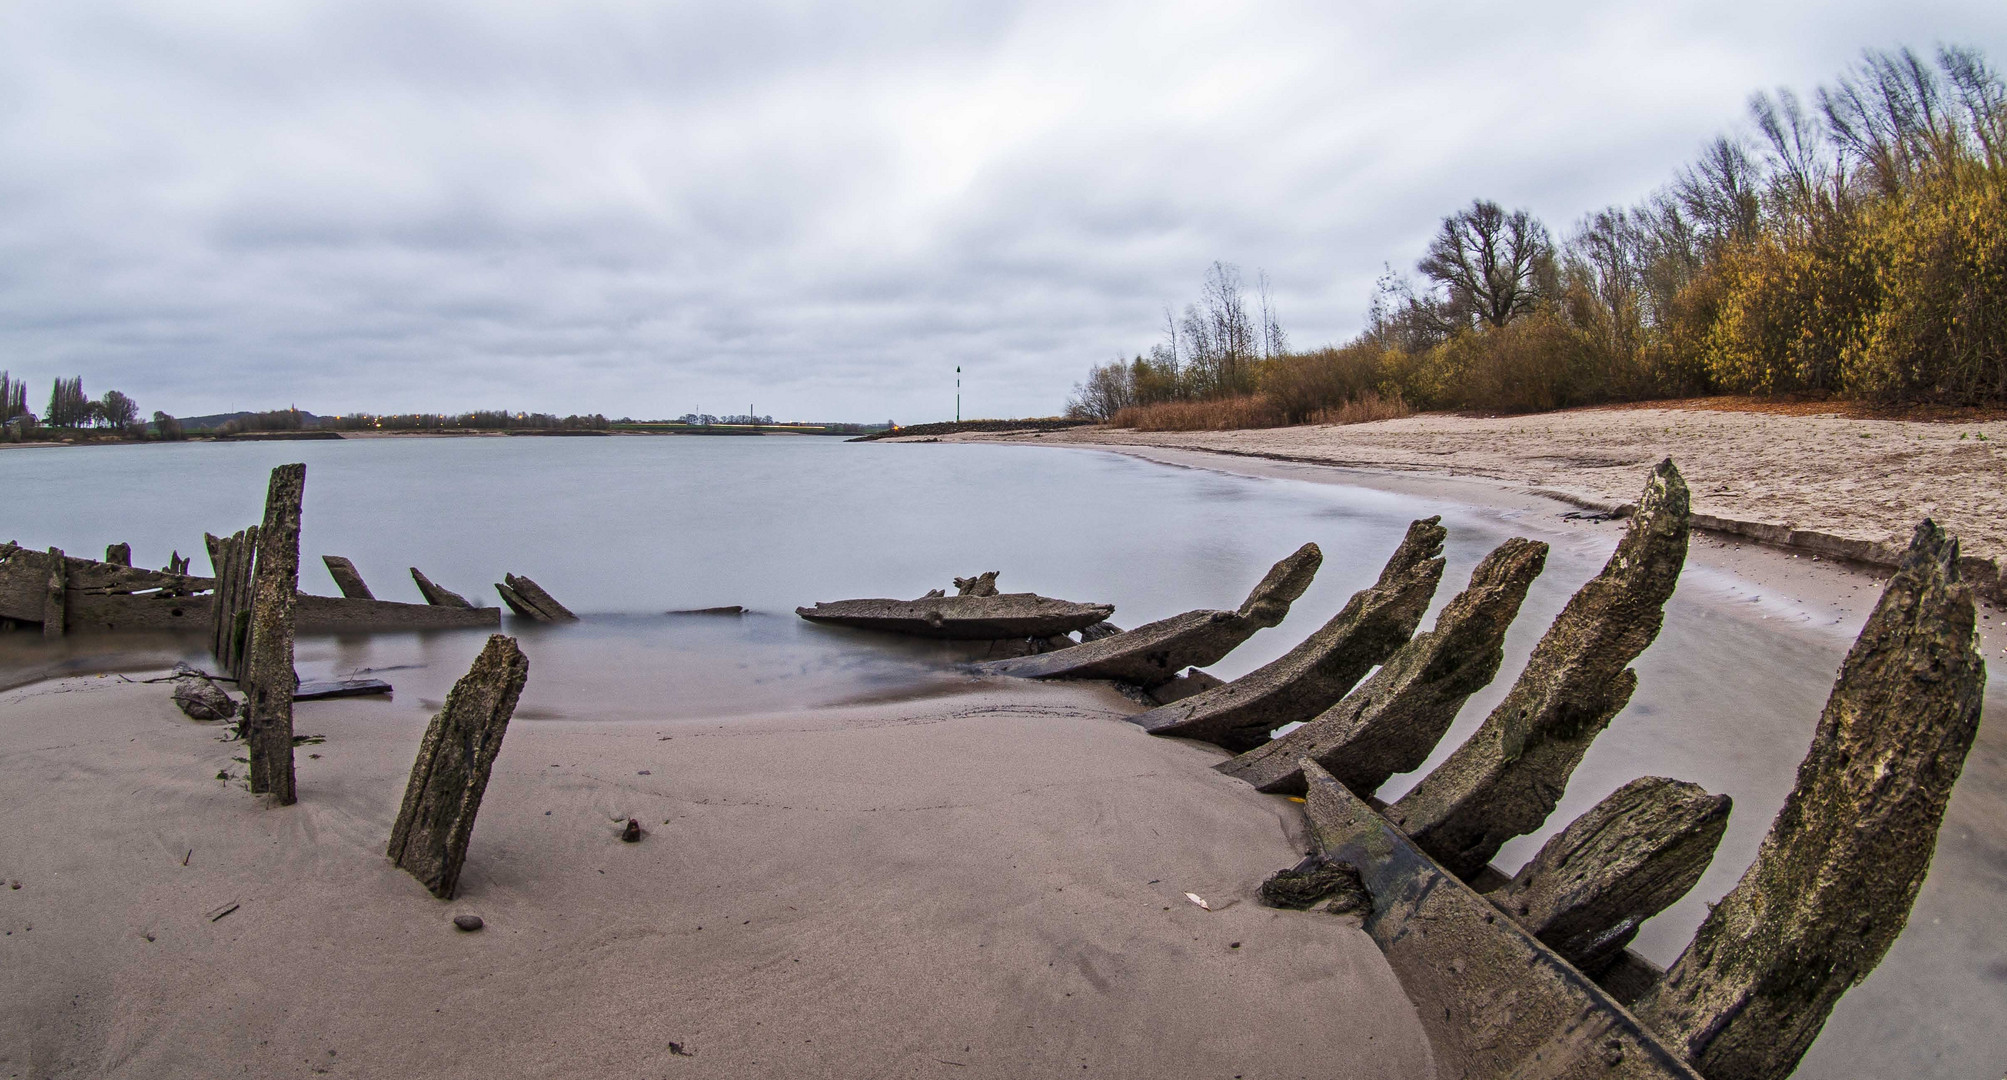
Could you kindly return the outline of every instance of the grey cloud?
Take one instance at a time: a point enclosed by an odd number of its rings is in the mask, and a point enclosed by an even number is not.
[[[0,365],[39,384],[72,372],[178,414],[292,403],[323,411],[512,407],[664,415],[746,401],[788,417],[936,419],[952,408],[952,366],[965,365],[972,409],[1005,416],[1053,412],[1087,364],[1148,347],[1166,305],[1182,305],[1212,258],[1267,269],[1293,340],[1310,345],[1354,332],[1381,264],[1411,265],[1438,216],[1479,194],[1534,209],[1559,231],[1596,206],[1639,197],[1739,114],[1751,90],[1827,80],[1864,45],[1969,41],[2007,62],[2007,13],[1993,3],[1628,6],[1389,5],[1354,11],[1323,4],[957,3],[295,3],[19,5],[0,21]]]

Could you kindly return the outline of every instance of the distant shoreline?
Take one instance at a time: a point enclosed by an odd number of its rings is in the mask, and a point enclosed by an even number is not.
[[[1058,431],[937,436],[936,441],[979,441],[1081,446],[1152,456],[1161,451],[1258,459],[1351,474],[1363,484],[1421,493],[1457,487],[1474,503],[1532,496],[1554,499],[1597,513],[1627,514],[1643,468],[1670,455],[1692,488],[1696,527],[1791,552],[1887,570],[1918,520],[1929,516],[1962,538],[1965,576],[1991,601],[2007,605],[2007,420],[1950,423],[1672,408],[1598,407],[1551,413],[1499,417],[1429,414],[1359,424],[1196,432],[1153,432],[1090,426]]]

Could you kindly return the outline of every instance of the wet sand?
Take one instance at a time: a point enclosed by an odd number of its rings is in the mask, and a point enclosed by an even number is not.
[[[458,900],[437,901],[381,854],[428,710],[415,700],[303,702],[296,729],[326,740],[299,748],[299,804],[269,809],[242,787],[242,746],[177,713],[162,686],[87,675],[0,692],[0,877],[21,886],[0,893],[0,1074],[11,1076],[842,1077],[1429,1077],[1432,1066],[1417,1019],[1376,948],[1350,919],[1257,906],[1254,885],[1298,856],[1303,841],[1293,805],[1210,772],[1211,751],[1147,736],[1118,718],[1134,707],[1104,688],[1023,686],[901,704],[717,722],[516,721],[509,732],[480,816]],[[631,814],[649,829],[638,845],[618,842],[618,824]],[[462,934],[449,919],[477,912],[487,927]]]
[[[1643,774],[1680,778],[1735,797],[1729,829],[1707,873],[1691,893],[1644,926],[1635,947],[1661,965],[1675,958],[1707,910],[1739,878],[1790,788],[1838,666],[1882,590],[1882,572],[1705,533],[1696,535],[1661,637],[1638,659],[1639,692],[1589,751],[1543,829],[1507,844],[1495,865],[1512,872],[1548,837],[1622,783]],[[2007,1035],[1994,1020],[2007,1005],[2007,952],[1997,931],[2007,906],[2007,616],[1995,603],[1980,604],[1981,651],[1989,667],[1985,715],[1940,832],[1935,857],[1906,929],[1876,970],[1844,998],[1794,1076],[1799,1080],[1848,1080],[1860,1076],[1961,1077],[2007,1071]],[[1564,553],[1601,559],[1613,547],[1624,523],[1583,519],[1572,507],[1522,486],[1494,480],[1331,466],[1175,448],[1098,444],[1086,447],[1181,467],[1243,476],[1379,489],[1439,500],[1447,521],[1477,519],[1556,546],[1549,573]],[[1381,789],[1381,798],[1397,798],[1472,733],[1515,677],[1533,640],[1553,615],[1529,602],[1507,640],[1507,657],[1498,679],[1471,699],[1427,763]],[[1437,608],[1464,582],[1453,568],[1436,597]]]
[[[1635,498],[1640,472],[1667,455],[1676,460],[1690,485],[1696,514],[1814,531],[1902,548],[1916,519],[1931,515],[1962,538],[1966,554],[1993,560],[2007,557],[2007,421],[1925,422],[1709,409],[1703,400],[1692,407],[1602,407],[1511,417],[1428,414],[1371,423],[1214,432],[1156,432],[1095,428],[1006,436],[970,434],[941,437],[953,441],[1022,441],[1203,450],[1423,477],[1463,477],[1521,489],[1543,489],[1597,503],[1623,503]]]

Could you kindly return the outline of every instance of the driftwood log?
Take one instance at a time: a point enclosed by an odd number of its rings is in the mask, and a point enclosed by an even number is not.
[[[294,668],[294,611],[298,577],[299,541],[305,474],[304,463],[277,467],[272,471],[263,523],[259,529],[257,559],[251,590],[249,638],[240,685],[248,697],[240,727],[248,748],[250,791],[272,795],[280,806],[295,803],[292,709],[297,677]]]
[[[1408,641],[1440,581],[1444,563],[1441,553],[1446,533],[1437,517],[1414,521],[1375,585],[1355,594],[1337,616],[1284,656],[1228,684],[1129,718],[1153,734],[1200,739],[1240,753],[1268,741],[1271,730],[1293,722],[1309,720],[1340,700],[1364,675]]]
[[[1327,862],[1353,868],[1370,900],[1363,927],[1381,949],[1412,1001],[1432,1048],[1438,1073],[1447,1077],[1621,1078],[1699,1080],[1684,1060],[1598,986],[1437,863],[1312,760],[1299,763],[1306,778],[1306,809],[1317,849]]]
[[[1474,735],[1387,811],[1390,820],[1451,871],[1470,881],[1508,840],[1539,828],[1552,811],[1575,768],[1593,740],[1628,701],[1637,679],[1627,666],[1654,640],[1663,622],[1663,606],[1677,583],[1688,545],[1689,491],[1669,459],[1654,468],[1623,538],[1601,572],[1574,595],[1537,646],[1517,682]]]
[[[1313,580],[1322,560],[1321,549],[1309,543],[1275,564],[1237,611],[1192,611],[1039,656],[979,665],[979,673],[1041,678],[1112,679],[1151,687],[1170,681],[1186,669],[1214,664],[1260,630],[1279,624]]]
[[[436,896],[450,900],[455,894],[480,803],[509,722],[527,678],[529,662],[511,637],[493,635],[466,675],[457,682],[428,728],[416,757],[386,854],[394,864],[410,872]]]
[[[1514,537],[1486,556],[1474,570],[1468,587],[1441,610],[1433,627],[1402,646],[1371,678],[1302,727],[1215,766],[1218,771],[1241,778],[1267,793],[1301,794],[1305,782],[1296,762],[1307,756],[1363,797],[1370,797],[1389,777],[1419,768],[1447,732],[1466,699],[1494,679],[1503,658],[1502,642],[1534,578],[1542,571],[1548,545]]]
[[[410,567],[410,573],[426,603],[432,606],[465,609],[472,609],[473,605],[464,597],[459,594],[435,584],[416,567]]]
[[[323,555],[322,560],[343,597],[354,599],[374,600],[373,594],[350,559],[341,556]]]
[[[1728,796],[1710,794],[1693,783],[1646,776],[1626,784],[1557,834],[1505,885],[1487,896],[1582,972],[1597,978],[1619,959],[1642,923],[1686,894],[1703,875],[1725,831],[1732,803]]]
[[[1959,577],[1957,541],[1926,519],[1844,663],[1795,784],[1747,872],[1702,923],[1690,945],[1637,1007],[1638,1015],[1686,1053],[1710,1080],[1780,1080],[1791,1073],[1840,997],[1874,968],[1901,931],[1930,865],[1945,809],[1980,722],[1985,672],[1976,644],[1973,592]]]

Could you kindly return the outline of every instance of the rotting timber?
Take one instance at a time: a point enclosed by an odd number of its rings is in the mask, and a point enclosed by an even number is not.
[[[823,602],[795,609],[798,616],[807,621],[941,639],[1000,642],[1008,640],[1050,642],[1053,648],[1076,647],[1067,635],[1104,622],[1115,611],[1112,605],[1079,603],[1027,593],[1000,593],[995,590],[995,571],[956,581],[961,594],[947,597],[939,590],[915,601],[879,598]]]
[[[1750,869],[1710,913],[1679,960],[1665,972],[1625,948],[1642,924],[1691,890],[1713,858],[1732,808],[1727,797],[1669,777],[1631,780],[1554,835],[1515,875],[1489,865],[1504,843],[1544,826],[1589,746],[1628,701],[1638,676],[1629,666],[1655,639],[1684,564],[1690,519],[1686,486],[1669,459],[1654,468],[1613,556],[1556,617],[1504,699],[1475,734],[1391,807],[1373,799],[1380,785],[1430,758],[1464,703],[1498,674],[1504,636],[1545,556],[1545,546],[1515,538],[1488,555],[1429,632],[1407,638],[1440,573],[1441,529],[1418,521],[1376,585],[1286,658],[1244,678],[1132,718],[1157,734],[1191,736],[1245,751],[1217,767],[1268,792],[1304,794],[1313,843],[1307,858],[1262,884],[1262,902],[1319,919],[1358,914],[1410,994],[1445,1075],[1472,1077],[1704,1077],[1708,1080],[1785,1080],[1842,994],[1869,974],[1902,929],[1929,866],[1946,805],[1977,731],[1985,675],[1976,640],[1973,589],[1961,579],[1957,541],[1926,520],[1843,666],[1793,790]],[[1053,675],[1092,666],[1064,664],[1085,645],[985,669]],[[1406,626],[1386,618],[1370,650],[1348,641],[1373,605],[1414,611]],[[1309,723],[1273,740],[1267,730],[1298,718]],[[1373,662],[1381,670],[1350,689]]]
[[[241,654],[247,628],[240,619],[249,613],[249,582],[255,559],[257,528],[253,527],[229,537],[212,538],[211,559],[219,559],[216,578],[135,568],[61,555],[61,572],[54,571],[56,555],[23,548],[13,543],[0,544],[0,618],[59,627],[57,634],[192,630],[210,633],[215,655]],[[303,634],[500,627],[500,610],[301,593],[296,598],[295,629]],[[60,579],[60,587],[52,590],[50,580]]]
[[[1034,678],[1110,679],[1152,687],[1171,681],[1188,668],[1213,665],[1261,629],[1278,625],[1311,583],[1322,561],[1322,551],[1314,544],[1307,544],[1275,565],[1236,611],[1196,610],[1050,653],[978,665],[978,673]]]

